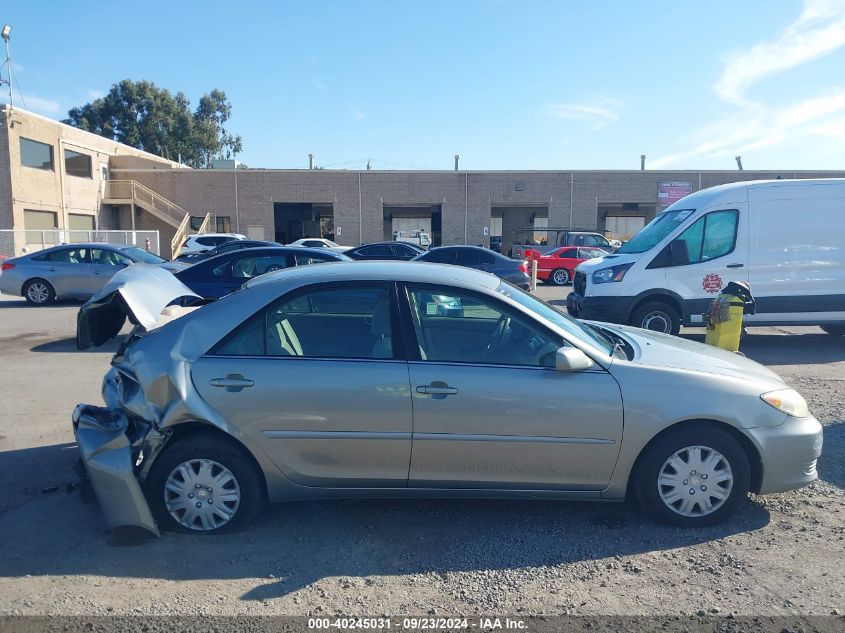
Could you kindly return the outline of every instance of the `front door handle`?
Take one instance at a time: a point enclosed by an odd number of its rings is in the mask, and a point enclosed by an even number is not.
[[[210,380],[210,384],[215,387],[223,387],[230,392],[238,392],[245,388],[254,386],[254,380],[246,379],[240,374],[229,374],[224,378],[214,378]]]
[[[447,383],[440,381],[434,381],[429,385],[416,386],[416,392],[422,394],[432,396],[433,399],[443,399],[450,395],[458,394],[458,389],[447,385]]]
[[[729,264],[725,267],[732,269],[736,268],[740,268],[744,266],[744,264],[740,263],[732,263],[734,264]]]

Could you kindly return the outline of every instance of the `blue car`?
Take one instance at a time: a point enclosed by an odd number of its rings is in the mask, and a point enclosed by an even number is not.
[[[327,262],[353,261],[343,254],[325,249],[298,247],[268,247],[238,250],[201,261],[175,274],[181,282],[193,291],[207,300],[215,300],[241,288],[244,282],[263,274],[302,265]]]

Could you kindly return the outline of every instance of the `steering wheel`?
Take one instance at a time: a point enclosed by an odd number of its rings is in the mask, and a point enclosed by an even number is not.
[[[488,345],[485,351],[485,355],[489,355],[502,345],[509,331],[511,318],[503,314],[498,320]]]

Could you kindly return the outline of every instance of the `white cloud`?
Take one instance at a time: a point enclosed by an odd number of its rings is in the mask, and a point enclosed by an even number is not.
[[[750,104],[745,94],[749,88],[765,78],[799,66],[822,56],[829,54],[845,45],[845,0],[805,0],[803,13],[774,40],[761,42],[746,50],[735,51],[727,57],[724,69],[714,86],[716,93],[722,100],[739,105]]]
[[[58,101],[29,94],[22,95],[15,89],[13,92],[13,101],[17,106],[22,107],[33,112],[49,116],[63,113],[64,109]]]
[[[548,104],[545,108],[545,112],[548,117],[555,119],[584,121],[595,130],[603,128],[615,122],[619,119],[618,111],[622,104],[614,100],[605,98],[593,102],[577,103],[558,103]]]
[[[820,143],[824,137],[837,136],[824,133],[829,128],[825,123],[845,110],[845,75],[826,92],[797,101],[783,103],[791,96],[786,90],[780,91],[778,103],[771,105],[750,98],[747,94],[752,86],[775,75],[811,62],[845,46],[845,0],[806,0],[801,15],[773,40],[761,42],[745,50],[735,52],[726,58],[723,71],[713,87],[717,98],[734,107],[731,113],[703,128],[688,138],[689,148],[650,161],[650,167],[658,169],[676,165],[692,159],[724,158],[773,147],[797,140]],[[831,122],[832,129],[841,129],[841,118],[838,126]]]

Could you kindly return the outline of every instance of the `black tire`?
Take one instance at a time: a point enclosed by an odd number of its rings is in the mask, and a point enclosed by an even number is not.
[[[35,278],[26,282],[21,290],[24,297],[29,304],[41,306],[50,304],[55,300],[56,296],[55,291],[51,284],[45,280],[40,278]]]
[[[631,325],[641,328],[673,335],[678,335],[681,327],[681,316],[676,308],[666,302],[660,301],[649,301],[639,306],[633,313],[631,319]]]
[[[571,275],[567,269],[562,268],[560,269],[556,269],[551,272],[548,279],[551,284],[558,286],[563,286],[567,284],[571,281]]]
[[[145,490],[150,509],[163,529],[196,534],[212,534],[233,532],[245,528],[257,517],[266,505],[266,493],[262,474],[247,451],[235,442],[221,435],[201,431],[176,440],[174,444],[167,446],[152,466],[146,481]],[[240,491],[240,499],[233,516],[225,523],[212,529],[203,529],[199,524],[193,529],[180,524],[167,508],[165,500],[165,485],[172,472],[181,464],[200,459],[216,462],[228,469],[233,476]]]
[[[839,336],[845,336],[845,325],[824,325],[820,326],[823,331],[829,334]]]
[[[750,489],[751,475],[749,460],[740,443],[729,432],[712,425],[702,424],[694,426],[684,426],[668,432],[654,442],[642,453],[632,474],[633,490],[641,507],[646,513],[662,522],[677,526],[694,528],[718,524],[733,514],[745,500]],[[729,495],[708,514],[703,514],[701,505],[694,506],[700,514],[696,516],[685,516],[665,503],[661,497],[658,480],[668,459],[686,447],[702,447],[720,452],[729,467],[733,478]],[[699,479],[694,482],[687,478],[683,484],[685,491],[688,480],[692,490],[702,498],[701,489],[707,487],[700,485],[708,482]],[[707,497],[712,504],[714,497]],[[669,486],[661,488],[668,492]],[[692,478],[691,473],[683,473]],[[679,499],[678,505],[685,500]]]

